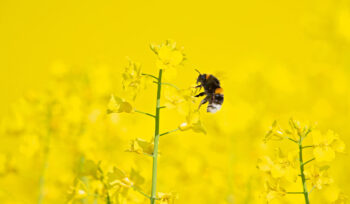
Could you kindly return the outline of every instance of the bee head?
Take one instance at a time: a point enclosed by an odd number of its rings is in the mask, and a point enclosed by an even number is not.
[[[197,79],[197,85],[199,83],[204,84],[204,83],[206,80],[206,74],[200,74]]]
[[[197,85],[199,83],[204,84],[204,83],[206,79],[206,74],[201,74],[199,70],[197,69],[194,70],[199,73],[199,75],[197,79]]]

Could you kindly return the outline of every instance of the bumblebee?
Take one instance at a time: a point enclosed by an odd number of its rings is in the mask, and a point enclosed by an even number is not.
[[[196,97],[206,96],[201,102],[198,108],[199,109],[204,104],[208,102],[209,102],[208,106],[207,107],[207,112],[214,113],[215,113],[220,110],[224,100],[223,88],[221,88],[220,83],[220,81],[214,76],[210,74],[202,74],[197,70],[196,70],[199,74],[198,78],[197,79],[197,83],[198,85],[194,88],[200,88],[198,89],[204,88],[204,92],[202,92],[195,96]]]

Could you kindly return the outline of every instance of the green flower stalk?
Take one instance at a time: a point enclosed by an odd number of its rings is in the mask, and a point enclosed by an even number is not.
[[[44,148],[43,153],[44,155],[43,164],[40,175],[39,182],[39,187],[38,204],[42,204],[44,200],[45,181],[45,179],[47,171],[49,164],[49,160],[51,137],[52,133],[51,122],[52,115],[51,110],[51,103],[50,105],[47,116],[47,120],[48,122],[47,127],[47,131],[44,142]]]
[[[162,78],[162,68],[161,70],[160,68],[158,77],[157,94],[156,108],[155,123],[155,132],[154,141],[153,160],[152,180],[151,195],[151,204],[154,204],[156,199],[156,193],[157,175],[157,167],[158,151],[159,139],[160,135],[159,133],[160,113],[160,108],[161,110],[160,101],[161,94]]]
[[[160,130],[160,110],[166,106],[161,106],[161,94],[162,86],[170,86],[178,92],[182,91],[178,87],[170,83],[164,83],[162,80],[163,71],[167,69],[173,69],[182,64],[183,60],[185,59],[182,51],[176,47],[176,43],[168,41],[166,43],[159,46],[151,46],[152,51],[157,55],[157,61],[156,65],[159,71],[158,77],[151,74],[141,72],[140,66],[136,66],[136,63],[130,62],[123,75],[123,88],[129,92],[134,93],[140,92],[140,88],[144,87],[144,82],[149,81],[146,79],[152,79],[157,86],[156,110],[154,114],[135,109],[132,102],[124,98],[112,96],[108,106],[107,113],[136,113],[145,115],[154,119],[155,123],[154,137],[149,141],[139,138],[132,141],[130,147],[127,151],[137,153],[137,154],[151,156],[153,160],[152,171],[151,190],[150,195],[143,192],[138,186],[133,184],[135,182],[128,179],[131,184],[132,185],[126,186],[138,192],[148,199],[149,199],[151,204],[155,204],[157,200],[161,202],[168,201],[176,199],[176,195],[172,193],[167,193],[157,192],[157,176],[158,164],[159,138],[162,136],[167,135],[176,131],[183,131],[192,129],[192,131],[206,133],[199,119],[199,112],[191,109],[188,116],[186,118],[186,122],[174,129],[161,133]],[[193,103],[191,94],[181,96],[184,102],[189,102]],[[137,95],[133,95],[133,100]]]
[[[305,199],[305,203],[308,204],[310,203],[309,198],[309,193],[307,189],[306,178],[305,179],[304,169],[304,165],[307,164],[303,162],[303,152],[302,139],[301,137],[298,143],[299,149],[299,157],[300,169],[302,184],[303,188],[303,192]]]

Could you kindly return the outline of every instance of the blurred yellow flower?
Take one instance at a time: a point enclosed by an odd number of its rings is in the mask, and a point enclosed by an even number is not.
[[[186,89],[179,89],[171,86],[168,86],[164,87],[164,104],[167,108],[172,109],[176,109],[181,113],[187,113],[189,104],[193,103],[195,102],[194,93],[192,88]]]
[[[136,187],[138,187],[139,186],[145,182],[145,178],[142,176],[141,175],[137,170],[133,169],[132,169],[129,175],[130,175],[130,180],[134,181],[133,182],[133,186]]]
[[[26,134],[28,135],[24,135],[23,140],[21,145],[20,143],[20,147],[19,150],[21,154],[28,156],[26,157],[31,157],[35,155],[40,149],[41,143],[40,145],[39,137],[38,135],[32,134]]]
[[[270,129],[265,136],[264,141],[266,142],[270,140],[281,140],[285,138],[283,130],[281,129],[277,123],[277,121],[275,120],[272,125]]]
[[[266,199],[268,203],[275,199],[281,198],[282,197],[286,195],[286,190],[280,186],[280,180],[278,179],[271,179],[267,181],[266,180],[264,188],[265,186],[265,189]]]
[[[136,138],[136,139],[131,141],[130,147],[126,151],[130,152],[134,152],[139,154],[143,154],[152,155],[153,153],[154,146],[153,142],[149,142],[140,138]]]
[[[107,113],[120,113],[124,112],[129,113],[133,112],[133,108],[131,104],[123,99],[118,97],[116,97],[113,95],[112,95],[109,102],[107,110]]]
[[[341,192],[337,194],[339,195],[338,196],[336,200],[331,203],[332,204],[347,204],[348,202],[348,196]]]
[[[7,167],[7,158],[5,154],[1,154],[0,152],[0,175],[2,175],[6,173]]]
[[[73,188],[72,186],[70,190],[68,193],[68,203],[74,203],[75,200],[79,200],[84,198],[88,196],[87,189],[86,185],[79,179],[77,179],[75,184]]]
[[[123,171],[116,167],[114,167],[112,171],[107,174],[108,181],[109,185],[114,186],[116,185],[119,186],[127,188],[129,188],[133,186],[133,182],[129,179]]]
[[[79,175],[80,177],[85,176],[92,176],[93,178],[97,178],[98,174],[98,170],[99,166],[94,161],[90,160],[86,160],[86,162],[85,160],[81,166],[79,173]]]
[[[186,117],[186,122],[180,124],[179,129],[182,131],[190,130],[191,129],[195,132],[202,133],[206,134],[206,131],[204,127],[201,122],[200,118],[200,114],[198,110],[190,110],[187,116]]]
[[[122,81],[123,89],[128,92],[129,95],[131,95],[133,100],[135,100],[137,95],[142,89],[146,87],[147,80],[145,80],[149,77],[142,75],[141,66],[140,64],[131,60],[129,60],[128,66],[126,66],[123,74],[122,75]]]
[[[276,151],[275,157],[276,157],[274,161],[270,157],[266,156],[265,156],[259,159],[258,160],[257,168],[264,172],[268,173],[270,175],[275,179],[284,178],[291,182],[295,182],[297,178],[298,174],[298,171],[293,161],[289,160],[290,157],[287,157],[283,156],[281,151],[278,147],[275,151]]]
[[[324,161],[328,162],[333,160],[335,157],[335,153],[338,152],[343,153],[345,150],[345,146],[344,142],[339,139],[338,135],[333,132],[334,131],[328,130],[327,134],[323,134],[322,135],[320,131],[315,131],[313,134],[313,142],[314,148],[313,152],[316,159],[316,161],[320,162]]]
[[[305,170],[305,174],[306,178],[310,180],[311,186],[317,189],[322,189],[323,186],[326,185],[333,183],[333,179],[328,176],[328,172],[327,171],[328,167],[319,167],[312,165],[307,169]]]
[[[168,193],[158,192],[157,195],[157,199],[158,199],[160,204],[174,204],[176,199],[177,199],[177,194],[173,193]]]

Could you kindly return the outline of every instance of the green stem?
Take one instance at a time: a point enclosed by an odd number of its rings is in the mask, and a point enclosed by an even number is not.
[[[171,83],[162,83],[162,85],[167,85],[172,87],[178,90],[180,90],[177,86]]]
[[[108,192],[107,191],[106,200],[106,204],[111,204],[110,196]]]
[[[136,113],[144,114],[145,115],[155,118],[155,116],[149,113],[143,112],[144,111],[135,110]]]
[[[44,158],[44,162],[41,171],[39,181],[39,191],[38,204],[42,204],[44,199],[45,182],[45,178],[47,170],[49,165],[49,161],[50,147],[51,133],[52,135],[51,126],[51,110],[48,110],[47,120],[48,122],[48,129],[46,137],[44,143],[44,152],[43,150]]]
[[[298,141],[295,140],[289,137],[286,137],[287,139],[292,141],[293,142],[298,144]]]
[[[159,132],[160,112],[160,102],[162,79],[162,69],[160,69],[159,72],[158,80],[157,93],[156,109],[155,122],[155,130],[154,141],[153,160],[152,179],[152,183],[150,203],[153,204],[155,203],[156,197],[156,192],[157,172],[157,160],[158,154],[159,136]]]
[[[132,189],[141,194],[147,198],[149,199],[152,198],[141,190],[134,186],[132,186]]]
[[[105,183],[104,179],[104,175],[102,170],[100,166],[100,164],[99,164],[97,169],[100,173],[101,175],[99,179],[103,185],[106,192],[106,199],[105,197],[106,201],[106,204],[111,204],[111,200],[110,197],[107,183]]]
[[[97,204],[98,202],[98,194],[96,193],[92,196],[94,196],[93,203],[93,204]]]
[[[285,192],[288,194],[304,194],[304,192]]]
[[[83,168],[84,164],[86,161],[85,162],[85,157],[83,156],[80,157],[79,168],[79,172],[83,172]],[[89,181],[87,177],[86,176],[82,176],[78,179],[80,179],[84,186],[88,189],[88,183]],[[87,204],[88,202],[87,198],[83,198],[82,201],[83,204]]]
[[[162,136],[167,135],[168,134],[179,130],[179,128],[177,128],[163,133],[161,134],[159,135]]]
[[[170,86],[178,90],[180,90],[180,88],[179,88],[175,85],[171,83],[168,83],[165,82],[161,83],[161,85],[165,85]],[[158,81],[153,81],[153,83],[158,84]]]
[[[152,77],[153,78],[157,80],[158,80],[158,78],[150,74],[143,73],[140,75]]]
[[[317,187],[315,186],[313,186],[309,192],[309,194]]]
[[[309,160],[304,163],[303,162],[303,166],[304,166],[310,162],[316,159],[314,158],[313,158]]]
[[[298,144],[299,144],[299,158],[301,177],[303,188],[303,192],[305,200],[305,203],[307,204],[311,203],[309,201],[309,194],[307,188],[306,180],[304,172],[304,166],[305,164],[303,162],[303,153],[302,140],[301,138]]]
[[[42,204],[44,199],[45,181],[45,176],[48,168],[48,164],[49,148],[49,144],[46,144],[46,146],[44,152],[44,163],[41,172],[39,182],[39,193],[38,204]],[[49,142],[50,141],[46,142],[49,143]]]
[[[310,146],[303,146],[303,149],[307,148],[311,148],[315,146],[311,145],[308,145]]]

